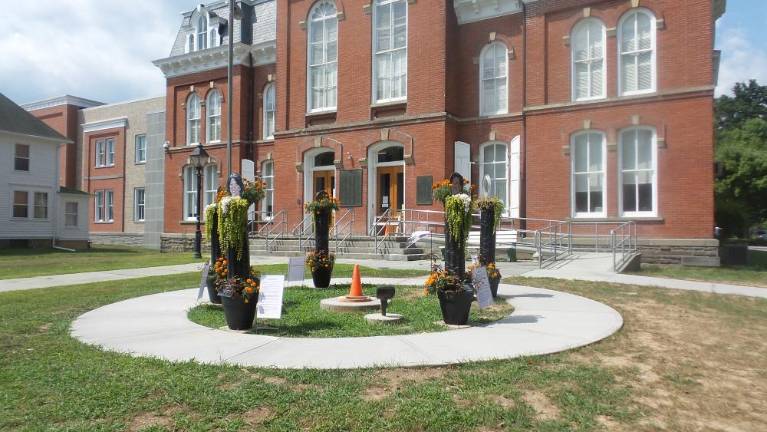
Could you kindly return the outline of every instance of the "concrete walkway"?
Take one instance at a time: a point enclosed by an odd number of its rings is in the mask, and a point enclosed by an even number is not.
[[[74,321],[71,332],[74,338],[107,350],[174,361],[196,361],[201,363],[296,369],[300,368],[337,369],[442,365],[554,353],[590,344],[608,337],[622,327],[623,321],[619,313],[608,306],[579,296],[548,290],[521,286],[501,285],[498,293],[514,305],[515,310],[509,317],[485,326],[440,332],[392,336],[325,338],[291,338],[246,334],[203,327],[188,320],[187,311],[196,305],[196,289],[169,292],[131,299],[105,306],[82,315]],[[367,283],[410,285],[423,282],[424,277],[407,279],[367,278]],[[333,280],[341,284],[345,280]]]

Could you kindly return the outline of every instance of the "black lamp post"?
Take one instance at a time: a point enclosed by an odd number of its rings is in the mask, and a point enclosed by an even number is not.
[[[202,239],[201,226],[201,216],[202,186],[202,170],[209,157],[202,144],[200,142],[192,152],[189,158],[191,165],[195,167],[196,171],[197,185],[196,216],[195,249],[195,253],[194,257],[198,259],[202,259],[201,250],[201,243]]]

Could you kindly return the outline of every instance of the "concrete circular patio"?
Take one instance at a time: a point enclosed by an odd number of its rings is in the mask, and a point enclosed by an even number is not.
[[[255,367],[336,369],[441,365],[555,353],[587,345],[606,338],[620,329],[623,323],[621,315],[611,307],[580,296],[544,289],[502,284],[498,294],[514,305],[515,311],[508,317],[488,325],[441,332],[390,336],[328,338],[291,338],[238,333],[208,328],[191,322],[187,317],[188,310],[197,305],[195,288],[139,297],[104,306],[81,315],[72,324],[71,335],[81,341],[107,350],[174,361],[194,361],[211,364],[230,364]],[[415,285],[422,283],[422,278],[410,279],[366,278],[366,284]],[[347,279],[334,279],[333,283],[345,283]]]

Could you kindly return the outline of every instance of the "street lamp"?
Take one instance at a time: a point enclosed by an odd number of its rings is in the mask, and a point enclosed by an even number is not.
[[[202,259],[201,250],[201,242],[202,238],[201,229],[201,212],[202,190],[202,171],[209,157],[202,144],[200,142],[192,152],[189,158],[190,164],[196,169],[197,185],[196,216],[195,249],[195,253],[194,257],[197,259]]]

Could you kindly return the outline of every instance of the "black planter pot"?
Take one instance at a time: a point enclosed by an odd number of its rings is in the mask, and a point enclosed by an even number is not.
[[[468,321],[471,304],[474,298],[473,290],[465,290],[447,293],[440,290],[437,291],[441,310],[445,324],[454,325],[466,325]]]
[[[214,304],[221,304],[222,302],[221,298],[218,293],[215,286],[216,276],[211,269],[207,279],[206,284],[207,290],[209,297],[210,302]]]
[[[489,282],[490,288],[492,295],[493,299],[497,297],[498,289],[500,281],[500,278],[489,278]]]
[[[221,296],[225,317],[228,327],[232,330],[246,330],[252,328],[255,316],[257,303],[257,298],[252,299],[247,303],[240,297],[231,297]]]
[[[329,288],[333,269],[333,265],[331,265],[330,268],[325,268],[323,267],[314,269],[311,273],[312,273],[312,277],[315,288]]]

